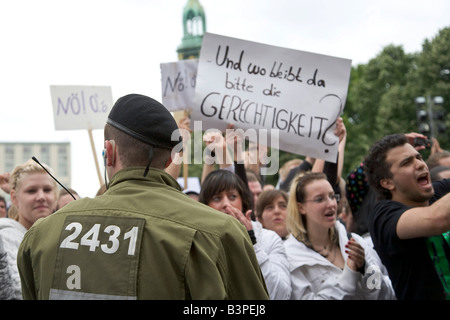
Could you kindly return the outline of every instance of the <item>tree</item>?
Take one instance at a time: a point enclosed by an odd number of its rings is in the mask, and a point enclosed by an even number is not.
[[[349,172],[359,164],[373,142],[387,133],[404,132],[406,128],[411,128],[412,121],[415,117],[415,112],[411,114],[411,104],[404,101],[406,93],[403,89],[407,84],[407,77],[413,65],[414,55],[406,54],[401,46],[388,45],[374,58],[366,65],[359,65],[352,68],[348,97],[345,109],[348,140],[345,156],[344,172]]]
[[[422,52],[410,54],[404,52],[402,46],[388,45],[374,58],[370,60],[368,64],[359,65],[352,68],[351,78],[348,97],[344,116],[348,133],[348,142],[346,148],[344,172],[349,172],[359,164],[374,141],[387,134],[396,133],[417,132],[415,97],[420,96],[442,96],[444,100],[444,109],[446,113],[446,121],[447,129],[446,133],[438,137],[441,147],[449,151],[450,145],[450,34],[450,28],[444,28],[431,40],[426,39],[423,43]]]
[[[423,44],[422,52],[417,56],[416,63],[416,67],[412,75],[411,82],[415,89],[415,95],[428,97],[442,96],[444,100],[443,108],[446,113],[445,119],[447,131],[443,134],[437,135],[439,141],[442,148],[450,150],[450,61],[450,26],[439,31],[437,35],[431,40],[426,39]]]

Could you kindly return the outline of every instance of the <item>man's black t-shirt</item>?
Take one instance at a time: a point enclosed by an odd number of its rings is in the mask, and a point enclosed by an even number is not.
[[[444,299],[445,297],[442,285],[438,277],[427,248],[425,238],[417,238],[405,240],[399,239],[396,232],[397,223],[401,215],[407,210],[412,208],[401,203],[390,200],[381,200],[374,207],[369,216],[369,229],[375,248],[383,263],[387,269],[395,291],[397,299],[401,300],[406,299]],[[430,201],[430,204],[437,200],[450,191],[450,179],[445,180],[433,183],[435,194]]]

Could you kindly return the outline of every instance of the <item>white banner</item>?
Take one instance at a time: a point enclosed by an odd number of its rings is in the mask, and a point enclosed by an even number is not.
[[[188,59],[190,60],[184,60],[168,63],[160,63],[162,81],[161,79],[162,87],[162,103],[169,111],[192,110],[194,101],[198,60]]]
[[[279,149],[293,153],[310,156],[332,162],[336,162],[338,145],[338,139],[334,134],[335,122],[343,111],[347,95],[351,66],[351,60],[278,47],[206,33],[204,37],[200,55],[197,78],[195,107],[192,114],[192,120],[202,120],[203,131],[210,128],[224,129],[228,123],[234,124],[236,128],[266,130],[269,136],[276,130],[279,134]]]
[[[55,130],[103,129],[106,123],[107,117],[113,105],[112,93],[111,88],[107,86],[50,86],[55,126]]]

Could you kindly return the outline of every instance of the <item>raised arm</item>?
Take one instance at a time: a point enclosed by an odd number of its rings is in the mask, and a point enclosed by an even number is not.
[[[438,235],[450,230],[450,193],[449,193],[431,205],[426,207],[418,207],[412,208],[404,212],[399,219],[396,228],[397,234],[400,239],[408,239],[420,237],[425,237]],[[450,180],[447,179],[446,183],[450,184]]]

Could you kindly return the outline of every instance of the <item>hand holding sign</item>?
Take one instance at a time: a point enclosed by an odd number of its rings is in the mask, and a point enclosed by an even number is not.
[[[236,128],[266,130],[269,137],[279,133],[279,148],[288,152],[320,158],[335,163],[339,139],[333,134],[337,119],[342,112],[345,104],[351,67],[350,60],[282,48],[205,33],[203,40],[198,69],[196,91],[196,103],[192,115],[192,120],[202,120],[203,129],[216,128],[222,131],[227,123],[233,123]]]

